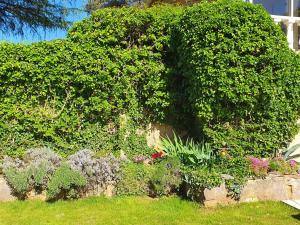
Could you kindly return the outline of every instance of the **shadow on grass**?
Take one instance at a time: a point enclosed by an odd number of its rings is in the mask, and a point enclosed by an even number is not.
[[[293,218],[300,221],[300,213],[298,214],[292,215]]]

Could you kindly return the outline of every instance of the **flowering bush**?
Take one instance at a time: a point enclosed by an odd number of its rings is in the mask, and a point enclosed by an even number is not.
[[[54,173],[56,169],[60,164],[62,159],[54,152],[47,148],[36,148],[27,150],[24,156],[24,160],[18,159],[14,159],[6,156],[2,165],[2,169],[6,179],[9,185],[13,192],[18,198],[22,199],[26,198],[27,193],[33,190],[39,193],[46,189],[49,181]]]
[[[255,158],[256,157],[249,156],[248,159],[250,163],[251,170],[255,176],[260,177],[265,177],[267,174],[269,170],[269,162],[267,160]]]
[[[68,163],[73,170],[77,171],[86,178],[87,182],[87,187],[90,191],[98,187],[105,188],[109,185],[115,185],[119,178],[118,175],[120,168],[120,160],[112,155],[106,157],[102,157],[96,158],[92,151],[85,149],[80,151],[69,157]]]
[[[285,158],[279,157],[275,158],[270,161],[270,168],[273,172],[274,171],[278,172],[283,175],[286,174],[291,174],[296,173],[299,168],[299,167],[296,161],[295,160],[291,160],[287,161],[283,159]]]

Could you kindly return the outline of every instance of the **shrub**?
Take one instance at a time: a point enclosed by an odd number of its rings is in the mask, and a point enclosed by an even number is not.
[[[166,195],[167,196],[175,193],[178,192],[180,186],[182,182],[181,177],[181,170],[180,172],[181,165],[178,159],[173,158],[169,158],[163,160],[157,164],[155,164],[155,170],[154,168],[153,174],[150,181],[150,195],[155,196],[162,196]]]
[[[27,150],[24,156],[24,160],[17,159],[13,159],[9,157],[5,157],[3,161],[2,168],[5,178],[13,191],[13,194],[19,198],[22,199],[26,198],[28,193],[33,190],[38,193],[39,193],[46,189],[49,181],[57,167],[61,164],[61,158],[56,154],[49,149],[43,148],[38,148],[36,149],[31,149]]]
[[[68,163],[73,170],[80,172],[80,174],[84,176],[87,181],[87,188],[90,190],[95,190],[98,186],[104,190],[108,185],[115,185],[119,179],[120,161],[112,155],[105,157],[94,157],[94,154],[89,150],[82,150],[69,157]]]
[[[229,175],[229,179],[225,179],[225,184],[230,196],[236,200],[239,200],[241,192],[245,184],[251,175],[253,174],[248,159],[244,157],[234,157],[234,158],[227,153],[229,152],[223,152],[217,159],[217,160],[213,166],[215,170],[219,171],[221,173],[226,175],[225,178],[228,174]]]
[[[176,88],[183,93],[187,104],[182,104],[185,112],[194,117],[195,131],[207,139],[218,148],[229,146],[234,155],[243,155],[270,156],[278,149],[289,141],[297,129],[295,123],[298,116],[300,91],[299,92],[300,79],[299,57],[288,46],[285,35],[262,6],[234,0],[221,0],[214,3],[196,4],[185,11],[174,34],[175,44],[177,44],[178,68],[179,74],[177,79],[181,81],[182,89]]]
[[[1,116],[0,125],[0,134],[5,134],[4,138],[0,137],[0,149],[7,148],[5,153],[13,156],[22,154],[25,148],[32,146],[48,146],[67,155],[95,143],[94,139],[89,134],[97,132],[97,126],[102,128],[111,123],[115,124],[119,128],[118,122],[120,115],[127,114],[140,126],[150,120],[155,121],[160,121],[166,118],[166,112],[170,104],[170,94],[167,88],[170,68],[165,63],[170,45],[171,26],[176,22],[181,8],[165,6],[143,10],[135,8],[107,9],[98,11],[91,17],[77,24],[70,30],[68,39],[36,43],[28,45],[0,43],[0,112]]]
[[[86,179],[82,176],[79,172],[72,170],[70,166],[64,163],[56,170],[53,176],[48,185],[47,190],[47,196],[48,200],[63,199],[72,199],[80,197],[82,193],[81,191],[82,191],[87,183]]]
[[[84,44],[88,43],[94,45],[109,48],[113,48],[130,49],[135,48],[148,50],[156,54],[164,61],[170,50],[171,38],[171,30],[178,21],[183,10],[183,8],[169,5],[165,5],[161,6],[155,6],[150,8],[142,9],[135,7],[111,8],[107,8],[93,13],[91,17],[75,24],[68,32],[68,39],[74,42]]]
[[[299,168],[299,166],[296,161],[293,160],[287,161],[283,158],[279,157],[272,159],[269,164],[270,166],[271,171],[279,172],[280,174],[285,175],[292,174],[297,172]]]
[[[30,178],[31,173],[29,169],[28,168],[24,169],[17,170],[16,168],[9,168],[4,171],[5,175],[5,178],[12,191],[12,194],[17,197],[17,198],[22,200],[26,198],[28,193],[31,189]]]
[[[139,164],[131,163],[127,163],[122,166],[122,168],[120,174],[120,180],[117,186],[117,195],[124,195],[128,196],[131,195],[138,196],[149,195],[150,191],[149,186],[153,171],[153,167],[148,165]]]
[[[269,162],[267,160],[255,158],[250,156],[248,159],[249,160],[251,169],[254,175],[258,177],[266,177],[268,173],[269,169]]]
[[[190,168],[184,168],[183,173],[183,179],[185,186],[185,193],[189,199],[190,198],[196,201],[200,201],[200,202],[204,200],[202,195],[205,188],[211,189],[212,188],[220,186],[222,182],[221,174],[217,171],[213,169],[203,168],[192,169]]]

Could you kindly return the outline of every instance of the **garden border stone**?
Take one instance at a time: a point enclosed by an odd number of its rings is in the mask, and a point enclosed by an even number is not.
[[[241,193],[241,196],[239,201],[234,200],[229,194],[226,188],[224,182],[220,187],[216,187],[211,189],[205,189],[201,195],[203,199],[198,199],[207,207],[213,207],[219,205],[226,205],[239,203],[246,202],[265,201],[270,200],[274,201],[291,200],[300,200],[300,175],[284,175],[270,174],[264,179],[251,179],[247,181]],[[3,176],[0,175],[0,202],[12,201],[17,199],[11,195],[10,189],[5,180]],[[36,199],[37,197],[31,195],[29,199]],[[108,196],[112,196],[112,193],[106,194]],[[37,199],[45,200],[45,198],[39,198]]]
[[[219,187],[213,188],[211,190],[207,189],[204,190],[203,197],[200,201],[204,203],[205,206],[210,207],[221,205],[225,205],[246,202],[265,201],[270,200],[274,201],[291,200],[295,200],[300,199],[300,175],[284,175],[270,174],[264,179],[252,179],[248,180],[242,190],[241,195],[239,200],[237,201],[230,197],[229,193],[224,184]]]
[[[2,175],[0,175],[0,201],[11,201],[16,199],[15,197],[11,195],[11,191],[6,181]]]

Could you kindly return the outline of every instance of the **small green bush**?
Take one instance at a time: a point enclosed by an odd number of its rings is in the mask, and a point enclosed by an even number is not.
[[[117,195],[123,195],[128,196],[132,195],[137,196],[149,195],[150,191],[149,186],[150,182],[153,172],[154,168],[151,166],[140,164],[130,163],[126,163],[121,169],[120,180],[117,186]]]
[[[213,3],[196,4],[186,9],[174,34],[178,58],[178,78],[181,82],[178,88],[184,95],[185,102],[183,111],[194,117],[195,131],[219,148],[226,146],[231,147],[232,154],[239,155],[244,155],[248,154],[260,156],[270,156],[278,149],[289,141],[297,129],[295,122],[299,116],[300,96],[300,58],[288,46],[286,37],[279,26],[275,24],[270,16],[261,5],[250,4],[239,0],[221,0]]]
[[[208,188],[209,189],[220,186],[222,183],[221,173],[216,170],[212,169],[204,168],[190,169],[192,168],[184,168],[183,173],[183,180],[185,188],[184,189],[184,194],[186,194],[186,197],[193,199],[191,200],[199,201],[203,201],[203,193],[204,189]]]
[[[56,170],[53,176],[48,185],[47,190],[47,199],[49,200],[64,199],[72,199],[80,197],[83,189],[87,183],[86,179],[78,172],[71,169],[71,168],[68,164],[64,163]]]
[[[292,160],[293,161],[287,161],[283,159],[285,158],[273,158],[275,159],[271,159],[269,163],[269,166],[271,170],[279,173],[282,175],[287,175],[292,174],[297,172],[299,168],[299,165],[297,165],[296,161]]]
[[[10,168],[5,171],[5,178],[12,191],[12,194],[17,197],[17,198],[22,200],[26,198],[28,193],[31,189],[30,180],[31,175],[31,171],[29,169],[19,170],[18,170],[14,168]]]
[[[223,174],[229,175],[232,179],[225,179],[225,184],[230,196],[236,200],[239,200],[241,192],[245,184],[249,178],[252,174],[249,161],[247,158],[243,157],[234,157],[230,156],[227,151],[227,153],[218,157],[213,166],[213,168]]]
[[[3,161],[0,165],[5,178],[12,191],[15,196],[21,199],[24,199],[28,196],[29,192],[33,191],[36,193],[40,193],[46,190],[48,183],[57,167],[60,165],[62,159],[54,152],[49,149],[45,148],[35,148],[31,149],[28,149],[25,154],[23,159],[16,158],[16,159],[6,156],[4,157]]]
[[[155,164],[155,168],[153,172],[153,174],[150,181],[150,195],[153,196],[167,196],[175,193],[179,191],[179,188],[182,182],[181,175],[181,165],[179,160],[175,158],[168,158],[163,160],[157,164]]]

